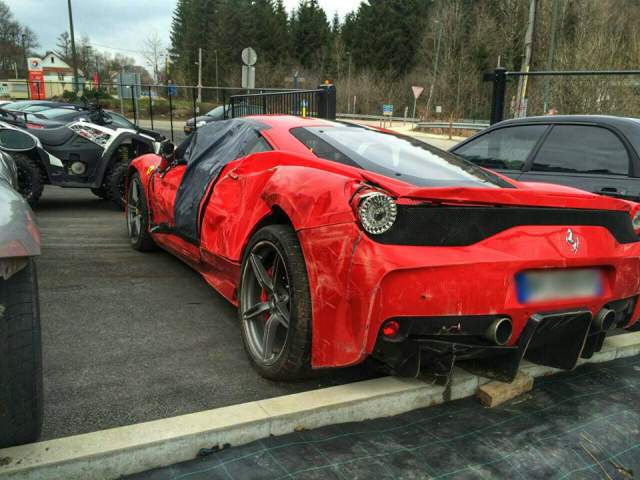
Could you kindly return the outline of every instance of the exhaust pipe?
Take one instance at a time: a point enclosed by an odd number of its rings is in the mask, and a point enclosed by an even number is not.
[[[593,321],[593,325],[596,329],[605,331],[610,329],[614,326],[616,318],[616,312],[608,308],[604,308],[598,312]]]
[[[513,332],[513,327],[511,319],[507,317],[502,317],[493,321],[484,334],[485,338],[494,343],[501,346],[509,342]]]

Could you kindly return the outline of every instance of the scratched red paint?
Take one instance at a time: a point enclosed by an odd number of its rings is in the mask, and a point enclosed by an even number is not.
[[[436,200],[448,204],[471,205],[517,205],[609,210],[638,211],[635,204],[556,185],[519,183],[509,179],[517,188],[419,188],[395,179],[316,157],[288,131],[293,128],[303,126],[332,126],[328,121],[293,117],[262,116],[257,118],[271,127],[262,132],[275,151],[254,154],[231,162],[221,172],[210,196],[200,208],[202,218],[200,246],[196,246],[170,234],[153,234],[157,243],[198,270],[215,289],[235,305],[242,253],[257,225],[277,208],[286,214],[297,233],[306,260],[312,304],[312,364],[314,368],[352,365],[363,361],[373,348],[381,325],[387,318],[401,316],[500,314],[511,316],[514,326],[513,345],[532,312],[584,307],[595,313],[611,300],[637,295],[640,291],[640,243],[619,244],[605,228],[590,226],[570,226],[582,240],[580,250],[574,254],[565,247],[567,226],[521,226],[509,229],[470,246],[462,247],[427,247],[383,245],[364,235],[350,203],[356,191],[366,182],[381,186],[401,203],[417,203]],[[521,270],[560,267],[583,267],[596,265],[606,270],[603,295],[588,301],[554,301],[532,308],[517,302],[513,277]],[[172,167],[164,176],[148,174],[151,168],[161,164],[161,156],[147,154],[134,160],[131,167],[139,172],[155,222],[172,224],[174,200],[185,166]],[[632,317],[632,323],[640,316],[639,301]]]

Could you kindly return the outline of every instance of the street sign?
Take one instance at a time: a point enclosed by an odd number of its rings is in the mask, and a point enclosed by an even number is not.
[[[169,84],[167,87],[168,92],[168,96],[174,97],[177,96],[177,86],[172,84]]]
[[[257,61],[257,54],[255,50],[251,47],[246,47],[248,48],[243,49],[241,55],[242,60],[244,64],[244,65],[253,66]]]
[[[435,107],[436,113],[442,113],[442,106],[437,106]]]
[[[424,91],[424,87],[418,86],[413,86],[411,87],[413,92],[414,98],[415,99],[417,100],[423,92]]]
[[[393,114],[393,104],[383,104],[383,115],[386,116],[392,116]]]

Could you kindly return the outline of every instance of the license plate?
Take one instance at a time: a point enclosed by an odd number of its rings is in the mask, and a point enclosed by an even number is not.
[[[554,300],[587,298],[601,295],[603,286],[602,273],[600,269],[564,269],[562,270],[542,270],[519,273],[516,278],[518,300],[522,303],[547,301]]]

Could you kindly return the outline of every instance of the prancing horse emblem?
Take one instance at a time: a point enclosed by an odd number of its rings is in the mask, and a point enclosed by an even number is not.
[[[571,247],[572,251],[574,254],[578,252],[579,246],[579,238],[574,233],[571,229],[568,229],[566,238],[567,244]]]

